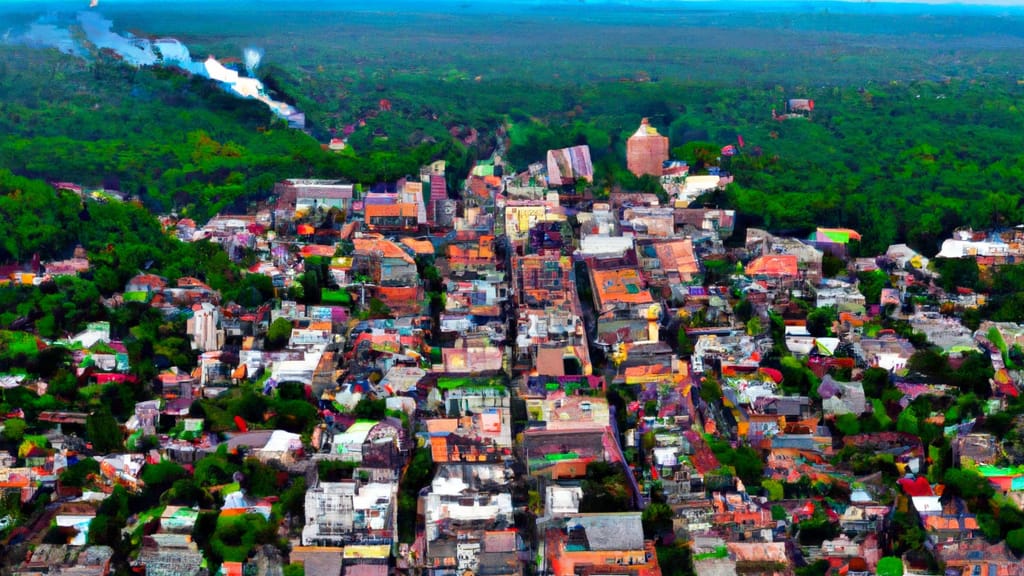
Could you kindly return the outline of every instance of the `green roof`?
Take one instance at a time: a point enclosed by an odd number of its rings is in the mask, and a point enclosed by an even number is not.
[[[322,289],[321,292],[321,301],[326,304],[340,304],[344,305],[352,303],[352,297],[347,291]]]
[[[151,300],[152,293],[147,291],[134,291],[132,292],[124,292],[123,297],[124,301],[128,302],[147,303]]]
[[[1009,476],[1020,476],[1024,475],[1024,466],[1006,467],[1000,467],[988,465],[982,465],[977,468],[977,471],[983,476],[987,478]]]
[[[460,388],[494,388],[505,389],[506,387],[501,377],[439,377],[437,384],[438,388],[445,390]]]

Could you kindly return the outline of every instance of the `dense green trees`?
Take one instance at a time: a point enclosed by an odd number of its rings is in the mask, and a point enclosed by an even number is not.
[[[672,532],[673,526],[673,518],[674,514],[670,506],[664,503],[654,502],[645,507],[642,513],[642,521],[645,538],[655,540],[663,534]]]
[[[270,326],[267,335],[267,346],[271,349],[279,349],[285,346],[290,339],[293,327],[293,323],[287,318],[282,317],[275,319]]]
[[[399,485],[398,518],[398,533],[400,542],[412,542],[416,535],[417,521],[417,500],[420,490],[431,482],[433,475],[433,462],[429,447],[420,447],[415,450],[411,461],[407,467]]]
[[[24,436],[27,425],[24,419],[16,418],[9,418],[3,422],[3,429],[0,435],[4,441],[9,442],[14,445],[20,443]]]
[[[764,460],[759,452],[750,446],[744,445],[733,448],[726,440],[716,439],[711,439],[708,444],[721,464],[732,469],[737,477],[741,479],[749,490],[761,485],[763,478]]]
[[[100,454],[106,454],[122,450],[124,444],[124,437],[119,424],[107,408],[87,416],[86,424],[86,433],[95,451]]]
[[[586,476],[582,483],[583,495],[580,505],[580,512],[616,512],[631,509],[631,496],[625,472],[622,467],[613,463],[593,462],[588,464]]]

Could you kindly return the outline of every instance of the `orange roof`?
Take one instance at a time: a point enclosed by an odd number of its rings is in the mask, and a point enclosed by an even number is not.
[[[317,322],[311,322],[308,327],[309,330],[313,330],[330,331],[332,328],[332,322],[328,321],[319,321]]]
[[[852,326],[861,326],[865,323],[864,319],[857,316],[851,313],[847,312],[841,312],[839,316],[839,321],[842,323],[848,323]]]
[[[402,287],[380,286],[377,291],[378,296],[386,303],[393,302],[404,302],[408,301],[415,302],[419,300],[419,287]]]
[[[426,421],[428,433],[454,433],[458,427],[458,419],[454,418],[434,418]]]
[[[451,244],[448,248],[448,255],[450,260],[457,261],[462,259],[473,260],[490,260],[494,258],[493,243],[494,239],[494,235],[481,235],[476,245],[465,248],[457,244]]]
[[[953,516],[934,515],[924,516],[926,530],[977,530],[979,527],[976,518],[972,516],[963,516],[961,525],[961,518]]]
[[[644,304],[649,304],[654,302],[650,292],[646,289],[638,272],[630,267],[625,269],[603,270],[592,271],[594,284],[601,306],[611,303]]]
[[[433,244],[428,240],[421,240],[408,237],[400,239],[401,243],[413,250],[414,253],[424,255],[432,255],[435,253]]]
[[[377,238],[357,238],[353,240],[356,254],[369,254],[379,251],[384,258],[399,258],[411,264],[415,263],[414,259],[398,245],[389,240]]]
[[[366,205],[364,209],[366,221],[374,217],[417,217],[418,208],[416,204],[408,203],[397,203],[395,204],[374,204]]]
[[[625,368],[624,373],[627,378],[634,377],[657,375],[661,374],[671,376],[672,372],[671,368],[666,367],[662,365],[653,364],[651,365],[644,365],[630,366]]]
[[[344,239],[349,239],[356,230],[359,224],[358,220],[348,223],[343,226],[340,235],[340,237]]]
[[[797,256],[788,254],[773,254],[759,257],[748,264],[746,268],[746,274],[754,276],[764,276],[775,277],[794,276],[798,275]]]
[[[693,248],[692,241],[688,238],[655,244],[655,251],[664,270],[675,270],[683,277],[688,278],[700,271]]]
[[[183,277],[178,279],[177,284],[178,287],[187,287],[200,288],[208,290],[212,290],[209,286],[200,280],[196,278],[192,277]]]

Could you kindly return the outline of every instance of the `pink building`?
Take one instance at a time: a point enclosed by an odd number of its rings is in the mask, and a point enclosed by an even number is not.
[[[627,163],[629,171],[637,176],[650,175],[658,177],[662,176],[663,164],[669,157],[669,142],[668,138],[659,134],[656,128],[650,126],[647,118],[643,118],[639,128],[627,141]]]

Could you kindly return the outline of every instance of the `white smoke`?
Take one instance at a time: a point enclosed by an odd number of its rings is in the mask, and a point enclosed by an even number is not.
[[[243,98],[256,99],[268,106],[274,114],[288,121],[290,125],[303,128],[305,124],[304,114],[289,104],[275,100],[267,94],[261,81],[255,78],[255,71],[264,55],[260,48],[251,47],[244,50],[244,64],[249,77],[240,77],[238,72],[226,67],[212,56],[203,62],[193,60],[188,47],[174,38],[163,38],[153,41],[128,35],[123,35],[113,31],[113,23],[96,12],[78,12],[77,24],[89,44],[96,48],[109,50],[117,54],[124,63],[133,66],[171,66],[220,82],[228,92]],[[35,46],[53,46],[64,52],[83,58],[88,58],[88,50],[76,40],[69,26],[58,25],[41,19],[23,31],[12,33],[8,30],[4,35],[5,42]]]
[[[261,61],[264,52],[260,49],[255,47],[248,47],[243,51],[244,64],[249,76],[253,77]]]

